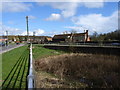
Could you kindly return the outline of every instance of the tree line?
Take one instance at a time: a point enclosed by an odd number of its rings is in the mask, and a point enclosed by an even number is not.
[[[93,33],[93,35],[91,35],[91,41],[120,41],[120,30],[116,30],[114,31],[109,33],[99,34],[96,32]]]

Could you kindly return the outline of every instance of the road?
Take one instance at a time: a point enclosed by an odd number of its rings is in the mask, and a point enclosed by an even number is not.
[[[25,44],[18,44],[20,45],[12,44],[11,45],[0,47],[0,54],[4,53],[11,50],[15,48],[17,48],[24,45]]]

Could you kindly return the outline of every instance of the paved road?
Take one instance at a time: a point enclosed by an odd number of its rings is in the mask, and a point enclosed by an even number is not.
[[[12,44],[12,45],[0,47],[0,54],[4,53],[11,50],[15,48],[17,48],[24,45],[25,44],[15,45],[17,44]]]

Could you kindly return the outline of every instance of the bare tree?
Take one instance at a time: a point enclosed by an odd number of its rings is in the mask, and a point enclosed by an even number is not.
[[[68,34],[68,31],[64,31],[63,34]]]
[[[69,32],[71,33],[70,40],[70,42],[73,42],[73,37],[76,32],[77,34],[77,31],[73,29]]]
[[[96,37],[98,36],[98,33],[95,31],[94,30],[93,36]]]
[[[73,34],[77,33],[77,31],[73,29],[69,32]]]

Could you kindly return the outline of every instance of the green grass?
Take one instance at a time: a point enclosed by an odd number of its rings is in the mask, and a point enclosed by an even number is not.
[[[4,88],[8,87],[9,88],[26,88],[26,84],[28,68],[28,63],[29,51],[27,47],[28,46],[23,46],[18,48],[17,48],[10,51],[2,54],[2,79],[4,82],[4,79],[5,81],[6,79],[5,83],[3,85]],[[47,57],[53,55],[60,55],[60,54],[64,53],[64,52],[56,50],[52,50],[44,48],[42,45],[33,45],[33,55],[35,59],[37,59]],[[19,64],[18,64],[14,67],[14,65],[17,63],[15,62],[19,62]],[[5,78],[9,75],[8,79]],[[12,70],[11,74],[10,72],[11,70]],[[20,78],[23,77],[22,79]],[[13,66],[14,68],[13,70]],[[9,74],[10,73],[10,75]]]
[[[27,46],[24,46],[17,48],[10,51],[2,54],[2,80],[4,80],[8,77],[6,76],[10,75],[9,76],[8,78],[5,82],[4,86],[2,87],[7,87],[8,83],[9,84],[8,88],[12,88],[14,85],[14,88],[20,88],[19,86],[21,86],[21,88],[27,88],[26,87],[27,73],[28,69],[28,65],[29,51]],[[17,63],[15,62],[19,62],[19,64],[18,64],[14,67],[14,65]],[[10,72],[12,69],[12,72],[11,73]],[[13,66],[14,68],[13,70]],[[24,71],[24,75],[23,73]],[[9,74],[9,73],[11,74],[9,75]]]
[[[55,50],[44,48],[43,45],[33,45],[33,56],[35,60],[37,60],[41,58],[44,58],[49,56],[58,55],[66,53],[64,52],[59,50]]]
[[[2,78],[5,79],[9,72],[12,68],[16,62],[20,57],[26,48],[28,46],[23,46],[18,48],[17,48],[10,51],[2,54],[2,72],[3,70],[2,74]]]
[[[0,53],[0,87],[2,83],[2,55]]]

